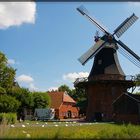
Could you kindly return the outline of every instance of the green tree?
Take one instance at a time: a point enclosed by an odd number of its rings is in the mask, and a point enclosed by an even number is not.
[[[75,88],[74,90],[73,88],[69,94],[71,95],[72,99],[73,98],[77,101],[82,101],[86,99],[87,98],[85,92],[86,91],[82,88]]]
[[[12,67],[8,66],[7,59],[5,55],[1,52],[0,53],[0,87],[4,88],[6,91],[10,90],[15,84],[15,77],[16,69],[15,71]]]
[[[83,114],[86,115],[86,110],[88,103],[87,96],[85,92],[85,89],[81,88],[75,88],[75,93],[73,97],[74,98],[77,100],[77,105],[76,106],[80,108],[79,114]]]
[[[0,53],[0,68],[4,67],[7,63],[7,59],[5,55],[1,52]]]
[[[0,81],[1,85],[0,86],[4,88],[8,91],[9,90],[14,86],[15,80],[15,70],[11,67],[7,67],[3,68],[2,76],[0,76],[1,78],[1,83]]]
[[[49,95],[48,97],[48,93],[38,92],[34,92],[31,94],[33,94],[34,108],[34,109],[37,108],[46,108],[50,106],[51,101]]]
[[[15,99],[14,97],[7,95],[0,95],[0,110],[1,114],[3,111],[3,113],[12,112],[16,112],[18,109],[20,105],[20,102]]]
[[[6,94],[6,90],[4,88],[0,87],[0,95]]]
[[[135,77],[136,86],[139,87],[140,87],[140,78],[140,74],[137,74]],[[139,88],[137,92],[134,94],[139,94],[140,96],[140,91],[139,93],[140,89],[140,88]]]
[[[68,93],[71,91],[69,87],[68,86],[64,84],[65,85],[61,85],[58,89],[59,92],[65,92],[66,91]]]
[[[136,85],[139,86],[140,86],[140,74],[137,74],[136,77]]]
[[[21,88],[16,86],[14,87],[13,87],[9,94],[16,98],[17,100],[21,102],[20,109],[21,110],[23,110],[25,108],[33,108],[34,104],[33,97],[32,93],[27,89],[25,88]]]

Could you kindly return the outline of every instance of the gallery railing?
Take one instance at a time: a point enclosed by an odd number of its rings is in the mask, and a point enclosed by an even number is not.
[[[131,81],[135,81],[135,76],[129,75],[124,76],[116,75],[103,75],[105,76],[102,75],[100,76],[95,76],[88,79],[88,77],[77,78],[74,83],[74,85],[75,85],[81,82],[95,81],[100,80],[120,80]]]

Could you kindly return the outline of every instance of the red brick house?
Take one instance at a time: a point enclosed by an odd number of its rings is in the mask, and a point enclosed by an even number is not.
[[[72,118],[77,118],[79,115],[79,108],[74,105],[76,105],[76,101],[73,100],[67,93],[68,92],[60,92],[56,91],[58,92],[49,92],[48,95],[50,96],[51,100],[51,105],[50,107],[55,109],[55,118],[57,119]]]

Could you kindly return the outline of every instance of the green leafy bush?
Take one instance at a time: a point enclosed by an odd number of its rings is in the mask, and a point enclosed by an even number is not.
[[[16,113],[0,113],[0,124],[15,124],[17,119],[17,117]]]
[[[0,95],[0,113],[1,113],[16,112],[19,107],[20,103],[19,101],[18,101],[13,97],[6,95]]]
[[[0,87],[0,95],[6,94],[6,90],[4,88]]]

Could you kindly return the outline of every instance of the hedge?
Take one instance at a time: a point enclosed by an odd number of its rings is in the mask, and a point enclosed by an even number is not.
[[[17,120],[17,116],[16,113],[0,113],[0,124],[15,124]]]

